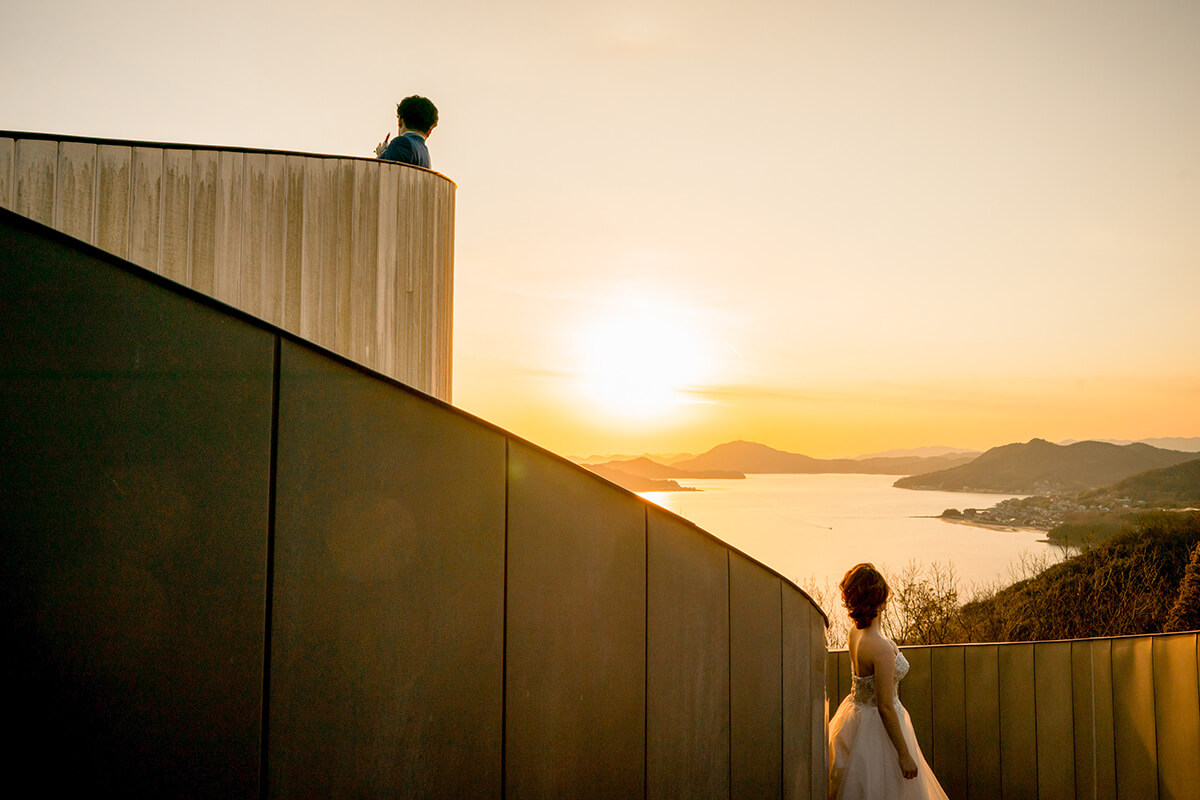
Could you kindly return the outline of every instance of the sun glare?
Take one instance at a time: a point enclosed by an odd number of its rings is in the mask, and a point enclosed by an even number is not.
[[[601,317],[580,329],[579,368],[582,389],[590,403],[609,415],[628,419],[664,416],[698,400],[694,390],[706,371],[701,334],[679,308],[637,296],[625,296],[606,305]]]

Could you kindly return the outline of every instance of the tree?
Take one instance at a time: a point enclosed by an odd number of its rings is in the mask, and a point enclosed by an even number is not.
[[[1164,630],[1168,632],[1200,630],[1200,542],[1193,550],[1183,578],[1180,583],[1179,594],[1169,614]]]

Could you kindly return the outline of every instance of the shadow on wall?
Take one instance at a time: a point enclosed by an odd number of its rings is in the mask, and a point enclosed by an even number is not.
[[[685,522],[510,434],[22,217],[0,210],[0,386],[9,409],[0,422],[0,509],[5,675],[16,691],[11,718],[21,735],[12,756],[34,773],[53,774],[64,791],[111,787],[125,795],[224,797],[295,796],[824,797],[824,616],[789,582]]]

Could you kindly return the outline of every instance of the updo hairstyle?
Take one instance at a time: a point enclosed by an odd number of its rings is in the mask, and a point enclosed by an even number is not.
[[[888,599],[889,589],[885,580],[878,570],[870,563],[860,563],[851,568],[845,575],[839,585],[842,592],[844,606],[858,629],[867,628],[878,614]]]

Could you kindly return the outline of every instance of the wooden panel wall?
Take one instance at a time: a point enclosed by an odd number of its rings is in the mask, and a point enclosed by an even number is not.
[[[0,137],[0,204],[220,300],[447,402],[451,399],[454,205],[455,185],[438,174],[390,162],[273,153],[166,147],[60,139]]]
[[[948,795],[957,798],[1019,798],[1113,800],[1120,798],[1196,798],[1200,772],[1200,633],[1188,633],[1052,642],[904,648],[913,669],[902,683],[901,697],[912,718],[924,754]],[[846,650],[828,653],[830,704],[835,707],[850,689],[835,677],[850,663]]]

